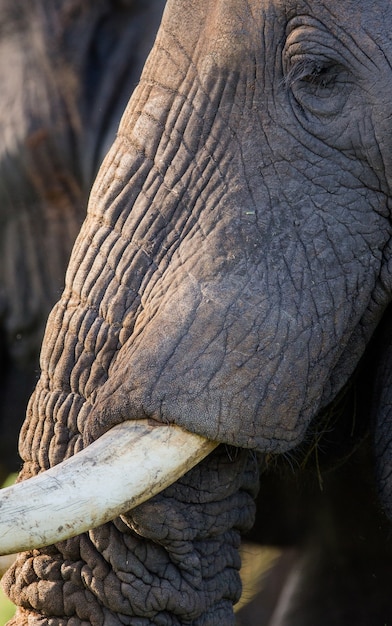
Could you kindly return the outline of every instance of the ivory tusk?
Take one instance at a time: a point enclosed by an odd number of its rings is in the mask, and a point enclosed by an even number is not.
[[[174,482],[207,456],[218,444],[173,425],[153,425],[147,420],[125,422],[114,427],[91,445],[60,464],[32,478],[0,491],[0,556],[49,545],[69,538],[108,522],[152,497]]]

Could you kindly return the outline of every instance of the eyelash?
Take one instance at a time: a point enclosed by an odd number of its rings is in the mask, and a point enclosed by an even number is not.
[[[331,83],[336,73],[332,71],[334,66],[331,63],[330,65],[324,64],[318,61],[310,60],[304,60],[296,63],[293,66],[289,71],[285,79],[286,88],[292,87],[295,83],[302,82],[306,82],[312,85],[323,88],[327,87]]]

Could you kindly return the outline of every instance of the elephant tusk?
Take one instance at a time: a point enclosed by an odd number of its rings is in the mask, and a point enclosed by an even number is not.
[[[74,536],[108,522],[152,497],[174,482],[207,456],[218,444],[173,425],[152,425],[149,420],[128,421],[114,427],[91,445],[60,464],[34,477],[0,491],[0,554],[4,555],[45,546]]]

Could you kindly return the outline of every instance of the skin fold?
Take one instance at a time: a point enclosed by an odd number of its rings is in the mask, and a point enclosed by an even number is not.
[[[324,541],[301,561],[293,589],[309,589],[302,604],[295,593],[273,626],[305,625],[306,606],[312,604],[311,624],[348,624],[346,612],[334,612],[336,592],[323,602],[322,584],[314,591],[301,581],[332,580],[336,567],[318,557],[321,544],[325,555],[337,554],[350,533],[337,512],[351,509],[341,489],[354,496],[355,477],[365,475],[371,495],[349,518],[356,524],[368,505],[377,513],[371,518],[378,528],[389,528],[384,513],[391,515],[390,377],[391,225],[391,172],[392,9],[388,1],[352,0],[310,3],[299,0],[168,0],[154,47],[93,187],[86,217],[73,249],[62,296],[50,314],[41,354],[41,372],[21,433],[20,452],[24,461],[20,481],[36,474],[75,454],[116,424],[141,417],[179,426],[222,444],[212,455],[160,496],[108,524],[66,542],[20,555],[3,583],[9,596],[20,608],[11,626],[148,625],[230,626],[235,623],[232,606],[240,595],[238,547],[240,535],[253,525],[260,462],[263,476],[280,463],[311,466],[318,480],[324,453],[328,469],[354,461],[361,470],[327,491],[337,542],[315,518]],[[392,614],[389,600],[376,618],[387,623]],[[386,568],[376,569],[390,577],[390,546],[385,544]],[[379,556],[389,531],[374,539]],[[374,526],[365,520],[358,525],[371,537]],[[374,603],[362,624],[374,624]],[[358,531],[353,551],[362,549]],[[341,562],[350,563],[351,547]],[[381,501],[372,500],[377,489]]]
[[[91,2],[17,2],[2,0],[0,10],[0,73],[2,88],[0,122],[0,217],[2,226],[0,237],[0,354],[1,379],[0,390],[0,482],[9,472],[19,470],[20,460],[17,454],[17,438],[28,401],[37,379],[39,350],[48,314],[63,289],[65,271],[72,246],[85,216],[88,195],[99,165],[114,137],[122,111],[134,88],[158,26],[163,2]]]

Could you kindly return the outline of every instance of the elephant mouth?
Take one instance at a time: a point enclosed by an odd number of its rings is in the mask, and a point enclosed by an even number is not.
[[[0,554],[5,555],[46,546],[75,536],[105,523],[126,512],[149,499],[176,481],[209,454],[218,444],[174,425],[160,425],[149,420],[126,421],[114,427],[85,449],[52,468],[34,477],[2,490],[0,494]]]
[[[164,425],[152,420],[142,420],[126,421],[112,428],[93,443],[67,460],[36,476],[0,491],[0,556],[42,547],[68,539],[108,522],[141,504],[175,482],[212,452],[219,444],[172,424]],[[343,388],[333,402],[325,408],[315,421],[311,431],[305,439],[303,451],[297,450],[303,465],[307,465],[314,451],[321,450],[320,439],[325,436],[335,444],[333,434],[340,440],[351,442],[350,450],[340,450],[336,463],[349,456],[366,432],[355,408],[363,403],[357,395],[358,386],[351,383]],[[350,438],[341,432],[342,428],[350,431]]]

